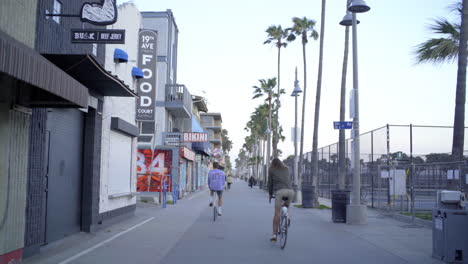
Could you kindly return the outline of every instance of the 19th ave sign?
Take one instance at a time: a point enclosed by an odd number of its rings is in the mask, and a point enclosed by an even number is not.
[[[157,42],[157,33],[150,30],[142,30],[139,34],[139,58],[138,67],[143,71],[144,75],[143,79],[140,80],[138,87],[138,98],[136,108],[136,120],[141,121],[154,121],[155,119],[156,76],[156,62],[157,56],[156,52]]]

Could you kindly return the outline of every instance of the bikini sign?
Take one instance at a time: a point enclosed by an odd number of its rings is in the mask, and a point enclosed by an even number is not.
[[[154,121],[155,119],[156,79],[156,71],[157,55],[156,51],[157,43],[157,35],[155,31],[147,30],[141,30],[139,34],[139,54],[138,67],[142,70],[144,75],[142,79],[140,79],[137,90],[138,96],[136,108],[136,120],[141,121]]]

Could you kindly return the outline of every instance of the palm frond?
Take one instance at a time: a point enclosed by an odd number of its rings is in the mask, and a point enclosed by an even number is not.
[[[416,56],[416,62],[419,63],[429,62],[434,63],[442,63],[448,61],[455,61],[458,55],[458,42],[450,39],[442,38],[437,39],[433,38],[426,41],[416,46],[414,53]]]
[[[458,24],[453,24],[448,21],[448,20],[440,18],[433,20],[433,24],[431,24],[427,27],[436,34],[442,34],[453,39],[459,39],[460,29],[460,25]]]

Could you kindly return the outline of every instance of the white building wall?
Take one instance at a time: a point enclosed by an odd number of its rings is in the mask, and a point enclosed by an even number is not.
[[[100,196],[100,201],[99,212],[102,213],[131,205],[136,203],[136,198],[129,195],[133,192],[136,192],[136,161],[137,139],[111,130],[111,117],[117,117],[133,125],[137,126],[135,119],[136,98],[132,97],[104,97],[101,161]],[[137,82],[133,80],[131,73],[132,68],[137,66],[138,52],[138,34],[141,27],[141,14],[134,4],[130,3],[126,3],[119,6],[118,13],[119,13],[118,20],[115,24],[108,27],[108,29],[126,29],[126,43],[117,45],[106,45],[106,53],[105,68],[129,85],[131,90],[136,91]],[[127,63],[114,63],[114,50],[117,48],[124,50],[128,55],[129,59]],[[110,198],[111,195],[122,195],[128,194],[117,198]]]

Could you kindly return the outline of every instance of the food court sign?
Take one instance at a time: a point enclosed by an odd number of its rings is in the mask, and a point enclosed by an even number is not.
[[[154,121],[155,119],[156,75],[156,62],[157,56],[156,52],[157,42],[157,35],[155,31],[149,30],[141,30],[139,34],[139,58],[138,67],[143,71],[144,75],[140,81],[138,87],[138,97],[136,109],[136,120],[141,121]]]

